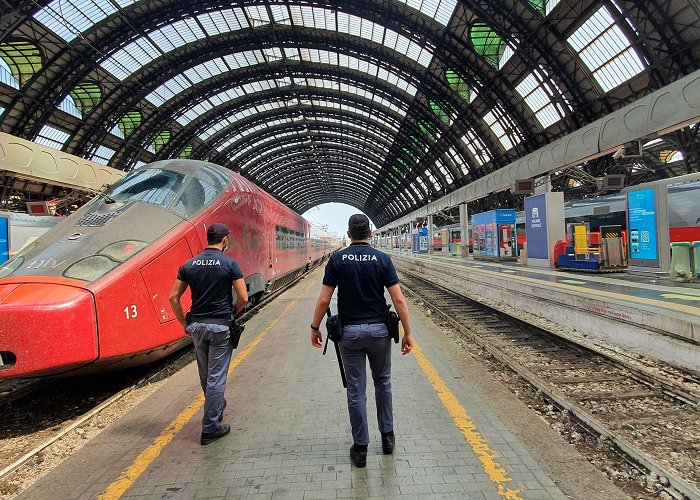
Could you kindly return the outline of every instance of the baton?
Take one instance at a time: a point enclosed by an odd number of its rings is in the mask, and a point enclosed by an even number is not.
[[[342,383],[344,388],[347,388],[347,382],[344,370],[344,367],[340,351],[338,342],[333,340],[340,372],[341,376]],[[324,347],[323,353],[325,356],[328,342],[330,336],[327,330],[327,335]],[[327,310],[327,316],[330,318],[331,314],[330,306]]]

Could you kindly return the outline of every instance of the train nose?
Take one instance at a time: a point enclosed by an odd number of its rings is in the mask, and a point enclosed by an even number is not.
[[[1,279],[0,284],[0,379],[42,376],[66,372],[96,360],[99,354],[94,299],[90,292],[74,284],[48,282],[14,283]]]

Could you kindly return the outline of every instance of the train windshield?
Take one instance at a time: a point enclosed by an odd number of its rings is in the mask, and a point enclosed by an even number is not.
[[[105,194],[114,200],[123,201],[138,201],[166,207],[173,201],[185,182],[186,175],[178,172],[159,169],[141,169],[130,174],[107,190]]]

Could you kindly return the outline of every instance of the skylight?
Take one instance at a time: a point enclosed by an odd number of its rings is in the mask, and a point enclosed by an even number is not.
[[[568,39],[568,43],[576,50],[584,63],[592,72],[596,80],[606,92],[618,86],[644,70],[645,66],[620,28],[615,22],[606,7],[602,7],[593,15]]]
[[[488,112],[484,115],[483,119],[489,126],[499,140],[506,151],[512,148],[523,140],[523,136],[513,120],[504,110],[502,106],[497,104]]]
[[[107,165],[116,152],[115,150],[106,147],[101,144],[93,154],[90,159],[94,161],[102,164]]]
[[[243,29],[249,29],[258,24],[263,25],[271,22],[264,7],[245,7],[207,13],[168,24],[134,40],[112,54],[99,64],[122,81],[151,62],[184,45],[210,37]],[[282,24],[290,24],[316,30],[328,30],[370,40],[411,59],[427,69],[434,55],[430,49],[420,45],[405,36],[366,19],[335,10],[295,5],[278,5],[273,11],[274,22]],[[273,49],[266,54],[268,61],[280,60],[283,56],[281,49]]]
[[[454,12],[457,0],[395,0],[399,3],[402,3],[421,12],[434,20],[444,26],[447,26]]]
[[[164,83],[145,98],[157,106],[161,106],[171,98],[189,89],[194,85],[206,79],[241,68],[266,62],[265,57],[260,49],[231,54],[205,62],[187,70]],[[321,50],[310,49],[284,48],[285,56],[313,62],[330,64],[360,71],[382,79],[412,96],[416,94],[417,88],[397,75],[367,61],[343,54]]]
[[[44,124],[34,139],[34,142],[47,146],[51,148],[61,150],[71,135],[61,130]]]
[[[523,97],[526,103],[533,112],[541,125],[545,128],[555,123],[563,118],[566,113],[561,104],[554,102],[555,96],[559,97],[564,95],[543,67],[541,66],[531,73],[519,84],[516,87],[517,92]]]
[[[472,155],[479,166],[481,166],[490,161],[492,154],[486,145],[477,134],[475,134],[473,130],[468,130],[462,138],[462,140]]]

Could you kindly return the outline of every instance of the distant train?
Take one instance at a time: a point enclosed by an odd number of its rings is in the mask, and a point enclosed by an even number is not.
[[[170,309],[168,299],[179,265],[206,247],[206,229],[212,222],[224,222],[230,229],[230,247],[227,253],[238,260],[245,274],[245,281],[252,301],[290,281],[336,249],[332,241],[312,234],[307,221],[241,176],[215,164],[189,160],[167,160],[148,164],[131,172],[25,248],[0,268],[0,379],[92,372],[144,364],[165,356],[189,342]],[[188,291],[183,298],[185,309],[190,307],[191,299]]]

